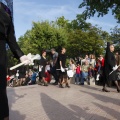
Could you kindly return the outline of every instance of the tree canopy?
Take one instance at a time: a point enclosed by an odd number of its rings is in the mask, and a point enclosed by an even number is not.
[[[57,26],[53,23],[50,23],[46,21],[42,22],[33,22],[33,25],[32,29],[26,32],[25,35],[20,37],[18,42],[23,51],[24,51],[27,55],[28,51],[32,53],[41,53],[42,50],[50,49],[54,47],[55,48],[59,47],[60,46],[64,46],[66,44],[67,36],[65,29],[61,28]]]
[[[120,21],[120,1],[118,0],[83,0],[83,1],[79,6],[79,8],[81,8],[85,7],[85,9],[83,13],[85,15],[85,19],[92,17],[97,13],[99,18],[99,16],[103,16],[107,14],[109,14],[107,13],[111,10],[112,11],[112,15],[114,15],[114,16],[118,21],[119,23]]]
[[[67,20],[64,16],[58,18],[54,21],[48,22],[50,21],[43,21],[33,22],[32,28],[29,30],[27,30],[25,34],[19,38],[18,43],[20,47],[23,51],[26,54],[30,53],[35,54],[41,54],[41,51],[44,50],[51,50],[49,49],[54,48],[58,51],[60,47],[66,47],[67,49],[67,55],[70,59],[71,56],[73,58],[79,56],[83,56],[86,54],[95,54],[97,57],[99,54],[103,54],[106,46],[106,42],[109,41],[113,41],[116,45],[118,49],[119,47],[119,45],[120,29],[116,27],[113,29],[112,30],[111,35],[105,31],[104,31],[98,26],[93,26],[92,24],[85,22],[87,21],[83,18],[86,16],[80,14],[78,15],[77,15],[75,19],[71,21]],[[9,61],[10,65],[12,65],[17,61],[13,62],[13,57],[10,57]],[[8,50],[9,56],[11,56],[11,54]]]

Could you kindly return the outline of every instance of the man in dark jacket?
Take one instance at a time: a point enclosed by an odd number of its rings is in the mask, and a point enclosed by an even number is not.
[[[25,55],[23,53],[20,49],[16,41],[16,39],[14,33],[14,29],[12,19],[12,11],[11,7],[9,9],[9,5],[10,7],[12,2],[12,0],[0,0],[0,120],[9,120],[9,112],[8,101],[6,91],[6,76],[7,74],[6,69],[7,67],[6,62],[7,64],[6,55],[6,43],[8,44],[11,50],[16,58],[21,60],[21,62],[23,62],[27,60],[26,64],[28,64],[30,62],[28,57]]]

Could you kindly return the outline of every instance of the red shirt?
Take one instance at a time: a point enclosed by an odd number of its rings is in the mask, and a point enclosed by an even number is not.
[[[11,79],[8,75],[7,80],[8,81]]]
[[[81,70],[80,71],[80,66],[77,66],[76,71],[77,74],[80,74]]]
[[[105,59],[103,57],[102,60],[98,60],[101,62],[101,66],[104,67],[104,65]]]

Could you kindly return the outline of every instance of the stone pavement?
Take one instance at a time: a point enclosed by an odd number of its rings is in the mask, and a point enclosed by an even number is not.
[[[41,86],[37,85],[32,85],[34,86],[25,86],[13,88],[8,88],[8,95],[10,110],[10,120],[120,120],[120,93],[116,93],[116,89],[110,88],[108,89],[112,91],[110,93],[106,93],[101,91],[102,86],[92,86],[84,85],[86,86],[71,85],[71,88],[58,88],[58,86],[49,85],[48,87]]]

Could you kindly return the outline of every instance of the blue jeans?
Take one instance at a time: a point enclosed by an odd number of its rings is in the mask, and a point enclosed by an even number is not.
[[[75,82],[78,84],[79,84],[81,76],[81,74],[77,74],[76,72],[75,78]]]
[[[81,75],[81,83],[84,83],[84,79],[88,76],[88,72],[82,72]]]

